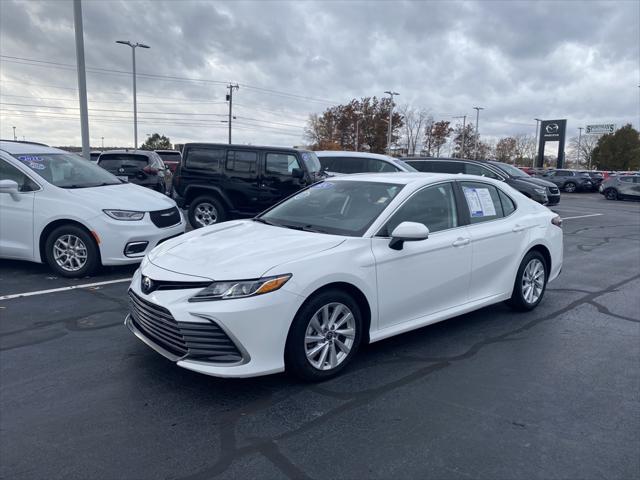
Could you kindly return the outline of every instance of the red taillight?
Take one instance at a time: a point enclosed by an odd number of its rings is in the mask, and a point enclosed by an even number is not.
[[[561,217],[557,215],[551,219],[551,223],[556,226],[560,228],[562,227],[562,222],[563,222]]]
[[[157,174],[159,170],[150,166],[147,166],[143,168],[143,170],[144,172],[150,174]]]

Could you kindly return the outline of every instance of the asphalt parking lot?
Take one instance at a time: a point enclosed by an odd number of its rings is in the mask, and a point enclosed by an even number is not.
[[[528,479],[533,478],[640,479],[640,202],[610,202],[595,194],[564,194],[556,211],[565,218],[565,258],[562,276],[550,285],[542,304],[533,313],[517,314],[500,304],[365,347],[346,374],[322,384],[301,384],[284,374],[252,379],[227,380],[208,377],[180,369],[141,343],[122,324],[127,309],[126,280],[135,268],[110,269],[83,281],[55,279],[45,266],[0,261],[0,476],[4,478],[196,479],[221,478],[447,478]],[[101,285],[15,297],[19,294],[97,282]]]

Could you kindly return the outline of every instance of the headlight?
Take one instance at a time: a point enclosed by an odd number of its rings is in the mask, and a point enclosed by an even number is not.
[[[279,276],[267,277],[251,280],[229,281],[214,282],[191,298],[190,297],[189,302],[193,302],[241,298],[263,294],[275,291],[279,289],[292,277],[291,273]]]
[[[125,221],[136,221],[141,220],[144,216],[144,212],[123,210],[103,210],[103,212],[113,219]]]
[[[546,194],[546,190],[542,188],[534,188],[534,191],[539,194],[542,195]]]

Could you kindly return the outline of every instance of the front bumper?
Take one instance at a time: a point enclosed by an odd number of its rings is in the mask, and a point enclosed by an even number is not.
[[[139,263],[146,253],[150,252],[153,248],[163,241],[181,234],[185,232],[186,224],[184,217],[180,212],[180,223],[166,228],[159,228],[150,220],[149,213],[145,213],[144,219],[137,221],[123,221],[112,219],[104,214],[93,219],[90,226],[100,239],[99,248],[103,265],[122,265]],[[125,247],[132,242],[148,242],[146,248],[133,255],[125,255]]]
[[[263,295],[238,299],[191,303],[187,301],[200,289],[158,290],[146,295],[141,290],[141,274],[139,269],[134,275],[130,288],[133,293],[147,302],[167,310],[178,325],[189,329],[203,327],[214,323],[222,329],[242,354],[242,361],[231,364],[192,358],[192,349],[188,347],[187,353],[178,355],[169,351],[140,328],[137,328],[131,316],[127,316],[125,324],[137,337],[154,350],[184,368],[208,375],[223,377],[250,377],[284,371],[284,351],[287,337],[291,323],[304,299],[300,296],[284,289]],[[148,264],[144,268],[144,274],[155,280],[167,280],[176,281],[176,274]],[[134,308],[131,314],[135,315]]]

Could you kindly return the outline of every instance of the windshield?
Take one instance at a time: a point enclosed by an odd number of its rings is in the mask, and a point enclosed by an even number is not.
[[[83,158],[73,154],[63,153],[38,153],[36,154],[26,154],[16,155],[16,158],[49,183],[62,188],[82,188],[109,185],[114,185],[123,183],[106,171],[92,163],[87,161]]]
[[[320,161],[317,156],[314,152],[306,151],[302,151],[301,155],[307,169],[311,173],[316,173],[321,171],[321,165]]]
[[[512,177],[530,177],[527,173],[516,167],[505,163],[499,162],[491,162],[491,164],[499,168]]]
[[[361,236],[371,225],[404,186],[399,184],[356,181],[324,181],[315,184],[290,198],[258,218],[259,221],[285,227],[348,236]]]
[[[404,161],[399,159],[394,159],[395,162],[400,165],[406,169],[406,171],[413,172],[418,172],[418,170]]]

